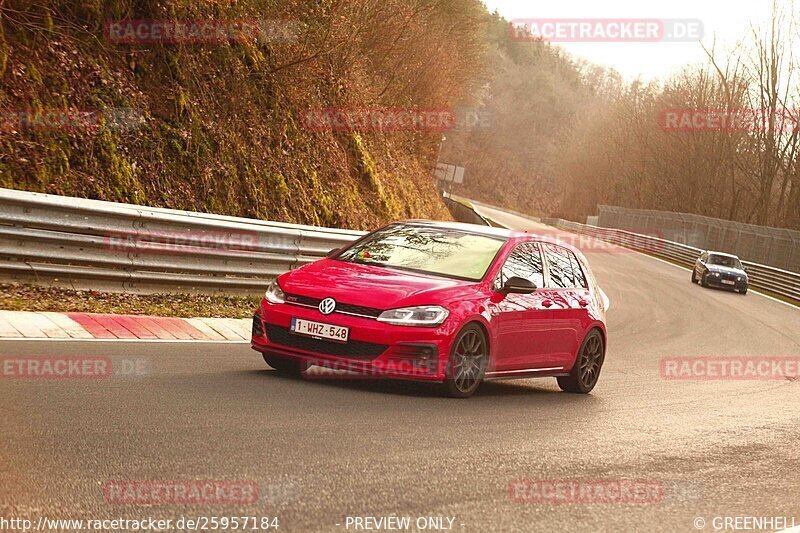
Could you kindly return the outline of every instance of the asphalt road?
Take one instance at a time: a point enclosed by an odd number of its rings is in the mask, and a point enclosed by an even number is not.
[[[610,298],[608,355],[598,387],[590,397],[564,394],[551,379],[488,383],[469,401],[440,398],[430,385],[392,382],[311,381],[282,378],[266,367],[260,356],[243,344],[161,344],[89,342],[1,342],[0,356],[104,356],[139,364],[137,373],[98,380],[0,380],[0,516],[80,518],[214,516],[279,516],[281,531],[345,531],[346,516],[455,516],[452,531],[696,531],[695,518],[705,518],[710,532],[714,516],[794,516],[800,525],[800,382],[787,380],[757,381],[675,381],[662,378],[658,361],[673,356],[800,356],[800,310],[752,293],[744,296],[691,285],[688,271],[627,250],[592,246],[586,252],[602,287]],[[233,505],[118,505],[105,501],[102,486],[110,480],[184,480],[188,479],[251,480],[261,486],[258,503]],[[509,497],[510,482],[518,480],[646,480],[665,488],[662,497],[639,503],[517,503]],[[537,228],[525,219],[494,213],[511,226]]]

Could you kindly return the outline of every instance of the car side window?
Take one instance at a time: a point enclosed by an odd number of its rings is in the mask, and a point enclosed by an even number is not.
[[[574,253],[562,247],[550,244],[546,244],[545,249],[550,271],[550,288],[588,288],[588,283],[586,277],[578,260]]]
[[[544,287],[543,262],[539,245],[536,243],[530,243],[526,242],[518,245],[508,257],[501,271],[496,284],[501,287],[509,278],[516,276],[531,281],[539,288]]]
[[[575,286],[574,274],[568,253],[566,249],[549,244],[545,244],[545,249],[550,269],[550,288],[571,288]]]
[[[575,284],[576,287],[581,288],[588,289],[588,284],[580,263],[574,253],[567,251],[570,258],[570,260],[574,274]]]

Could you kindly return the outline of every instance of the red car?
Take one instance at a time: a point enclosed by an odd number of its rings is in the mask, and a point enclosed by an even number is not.
[[[570,245],[531,234],[466,224],[425,221],[410,221],[389,224],[330,254],[325,258],[284,274],[270,286],[254,318],[251,344],[275,370],[290,373],[309,372],[312,367],[342,370],[370,376],[440,382],[447,394],[457,397],[472,396],[483,380],[555,376],[562,391],[588,393],[595,387],[604,361],[606,345],[605,296],[600,290],[583,255]]]

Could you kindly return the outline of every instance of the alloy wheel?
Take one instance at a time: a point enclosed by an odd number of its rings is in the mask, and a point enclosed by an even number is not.
[[[601,338],[597,336],[590,337],[582,352],[580,362],[580,378],[583,385],[589,388],[593,387],[598,379],[603,360],[603,348]]]
[[[452,357],[452,375],[453,383],[458,391],[465,393],[471,392],[475,388],[482,378],[488,356],[485,340],[478,330],[467,330],[460,338]]]

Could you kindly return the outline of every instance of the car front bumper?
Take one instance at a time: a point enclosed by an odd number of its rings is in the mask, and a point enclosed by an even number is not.
[[[712,287],[717,288],[732,290],[740,290],[748,288],[748,281],[746,280],[740,281],[732,280],[721,277],[717,277],[710,275],[706,276],[706,281],[707,285]],[[723,282],[725,281],[733,281],[733,284]]]
[[[395,326],[368,318],[339,314],[324,315],[316,309],[288,304],[272,304],[263,302],[258,312],[254,315],[251,348],[260,352],[303,360],[304,375],[310,377],[353,378],[351,377],[406,379],[426,381],[444,381],[447,362],[456,331],[447,322],[435,328]],[[341,343],[292,333],[290,329],[293,317],[350,328],[348,343]]]

